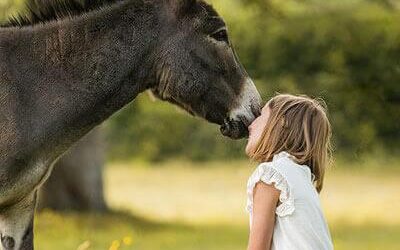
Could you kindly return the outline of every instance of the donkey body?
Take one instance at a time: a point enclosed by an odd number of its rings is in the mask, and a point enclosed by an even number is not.
[[[258,114],[260,107],[260,97],[252,82],[238,61],[227,37],[225,23],[209,5],[193,0],[133,0],[115,1],[106,4],[95,1],[98,6],[85,3],[74,9],[51,8],[31,10],[31,16],[21,18],[7,27],[0,28],[0,233],[1,239],[0,250],[33,249],[33,217],[37,190],[50,174],[53,162],[73,144],[92,129],[135,98],[140,93],[149,89],[159,98],[180,106],[192,114],[221,125],[222,133],[233,138],[240,138],[246,135],[248,125]]]

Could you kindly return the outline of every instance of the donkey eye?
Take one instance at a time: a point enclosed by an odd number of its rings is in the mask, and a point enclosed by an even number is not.
[[[222,30],[221,30],[212,34],[211,37],[216,40],[219,41],[223,42],[227,42],[228,44],[228,35],[226,30],[224,29]]]

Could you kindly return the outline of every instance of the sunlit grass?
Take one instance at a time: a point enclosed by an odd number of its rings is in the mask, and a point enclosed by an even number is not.
[[[244,210],[246,181],[254,166],[245,161],[241,162],[208,163],[198,164],[182,161],[176,161],[150,167],[145,163],[111,164],[106,170],[106,196],[109,203],[114,210],[127,212],[107,214],[59,214],[49,211],[39,214],[36,223],[36,247],[41,250],[64,249],[101,249],[112,250],[121,249],[164,250],[245,249],[247,244],[248,226],[248,218]],[[325,187],[322,194],[322,204],[330,226],[336,249],[399,249],[398,238],[400,234],[400,176],[399,161],[391,161],[396,165],[389,168],[379,167],[383,162],[368,162],[371,166],[361,168],[361,163],[348,163],[344,161],[338,161],[338,166],[328,172]]]

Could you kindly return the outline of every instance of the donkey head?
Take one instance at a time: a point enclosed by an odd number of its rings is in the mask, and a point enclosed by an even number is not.
[[[221,125],[221,131],[223,135],[236,139],[247,136],[248,132],[247,127],[259,114],[261,99],[254,84],[239,61],[229,39],[225,23],[211,6],[202,1],[190,0],[171,0],[168,11],[170,25],[165,29],[160,49],[157,53],[156,70],[157,85],[152,88],[153,93],[161,99],[166,100],[179,106],[194,115],[204,118],[213,123]]]

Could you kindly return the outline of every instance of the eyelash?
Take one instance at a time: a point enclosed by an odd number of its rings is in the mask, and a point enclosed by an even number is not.
[[[222,42],[224,42],[228,43],[228,37],[227,32],[224,28],[223,30],[221,30],[212,34],[211,37],[216,40]]]

